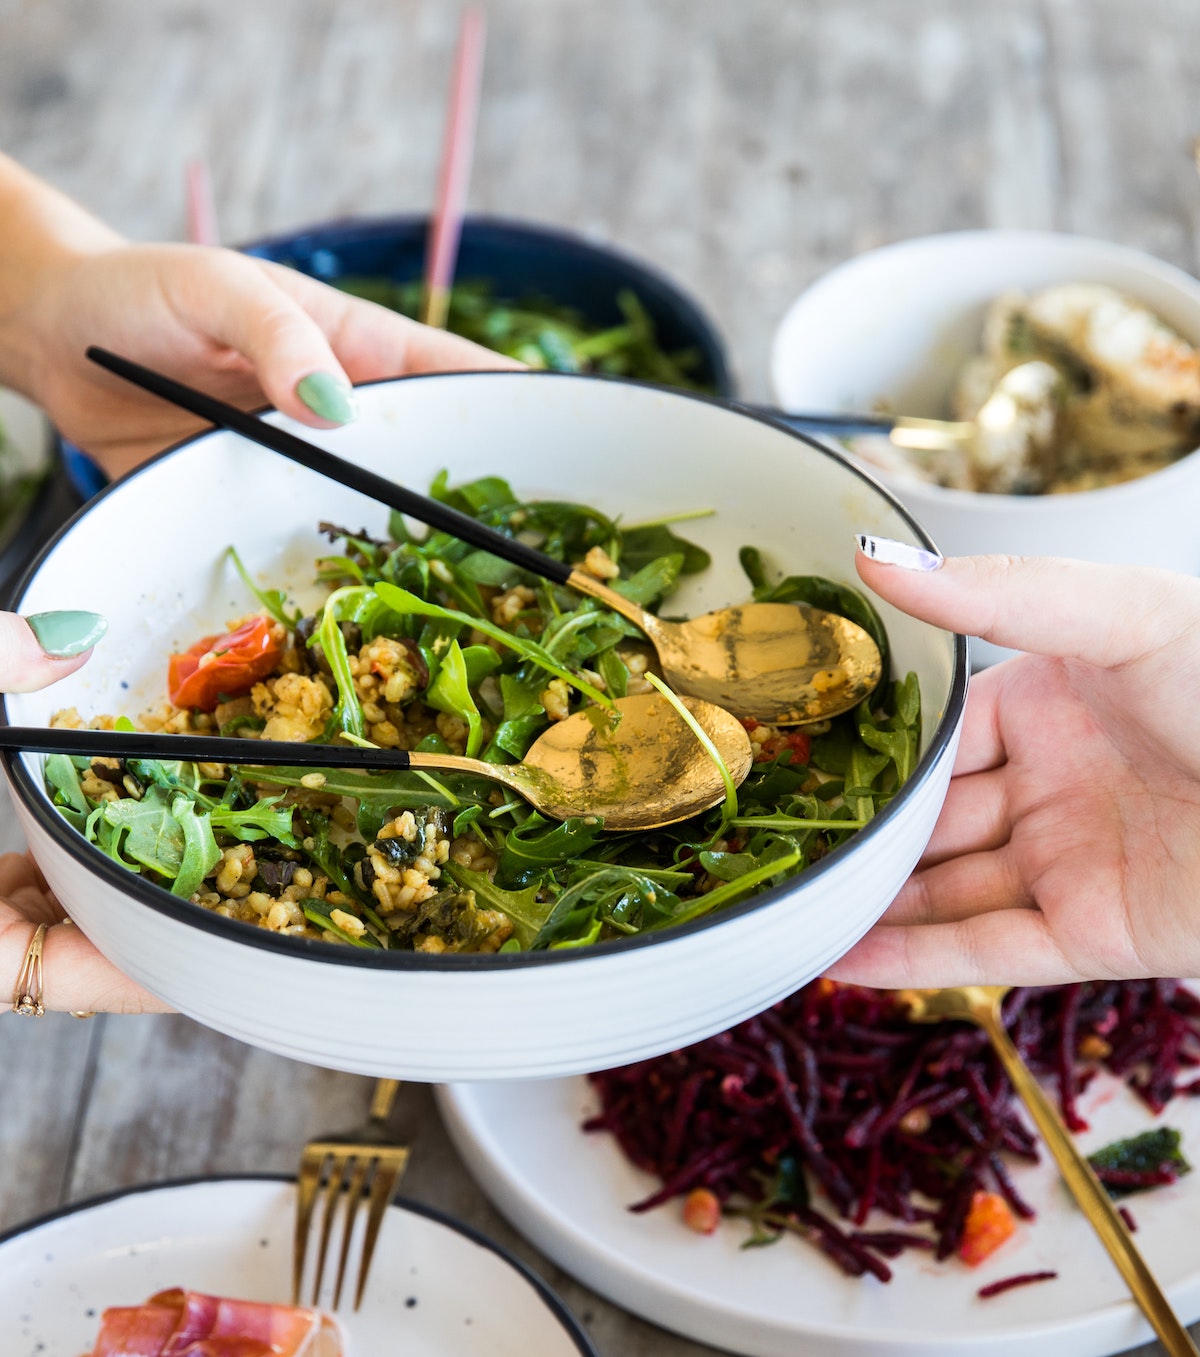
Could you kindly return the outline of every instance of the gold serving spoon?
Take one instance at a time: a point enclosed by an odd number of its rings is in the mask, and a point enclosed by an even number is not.
[[[1122,1217],[1008,1035],[1001,1016],[1001,1003],[1010,986],[969,985],[939,989],[908,989],[897,991],[897,999],[907,1007],[911,1021],[925,1023],[952,1020],[972,1022],[986,1033],[1013,1086],[1027,1108],[1059,1168],[1061,1175],[1125,1280],[1135,1300],[1170,1357],[1198,1357],[1199,1350],[1180,1321],[1137,1248]]]
[[[728,791],[721,770],[701,740],[666,698],[656,693],[617,699],[612,710],[593,706],[553,724],[533,743],[522,762],[505,766],[451,754],[207,736],[0,726],[0,749],[100,757],[178,760],[234,764],[249,774],[262,769],[262,781],[270,783],[270,766],[350,768],[363,771],[422,770],[469,774],[501,783],[549,817],[598,816],[609,830],[646,830],[682,821],[719,803]],[[742,783],[752,765],[752,748],[743,724],[723,709],[693,698],[680,699],[715,747],[735,785]]]
[[[657,651],[664,678],[673,689],[728,708],[738,714],[774,724],[793,725],[820,721],[853,708],[878,685],[883,671],[877,646],[866,631],[838,615],[794,603],[754,603],[722,609],[682,623],[661,621],[590,575],[487,527],[473,518],[356,465],[256,417],[104,349],[92,345],[86,355],[102,367],[208,421],[234,431],[352,489],[550,581],[576,589],[623,616],[644,632]]]

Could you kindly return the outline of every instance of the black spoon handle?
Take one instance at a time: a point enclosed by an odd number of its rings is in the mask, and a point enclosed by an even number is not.
[[[291,766],[330,767],[359,770],[404,770],[413,766],[409,751],[215,736],[8,726],[0,726],[0,749],[42,753],[58,753],[90,757],[241,764],[249,766]]]
[[[166,376],[98,346],[88,346],[86,356],[105,369],[219,427],[227,428],[320,474],[541,577],[565,585],[573,572],[570,566],[490,528],[467,515],[350,462],[272,424]]]

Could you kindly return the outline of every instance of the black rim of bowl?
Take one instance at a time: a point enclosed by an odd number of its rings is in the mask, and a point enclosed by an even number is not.
[[[574,1315],[559,1296],[539,1275],[507,1249],[482,1232],[434,1207],[400,1196],[391,1204],[399,1209],[424,1218],[446,1228],[493,1253],[527,1281],[572,1340],[582,1357],[599,1357],[599,1353]],[[150,1182],[117,1189],[51,1210],[0,1233],[0,1247],[50,1224],[126,1199],[161,1191],[170,1191],[205,1185],[217,1186],[229,1183],[296,1183],[292,1175],[265,1173],[233,1173],[229,1174],[207,1174]]]
[[[116,864],[69,825],[27,771],[20,755],[7,750],[0,755],[11,785],[37,823],[79,863],[119,890],[180,923],[292,958],[316,959],[342,965],[388,970],[504,970],[546,965],[561,965],[649,946],[657,946],[729,923],[778,901],[802,879],[811,880],[834,868],[845,854],[875,837],[912,796],[933,764],[945,756],[966,699],[967,671],[966,637],[955,635],[950,689],[939,726],[907,783],[868,825],[817,863],[776,886],[700,918],[657,931],[592,944],[587,947],[500,954],[430,954],[399,950],[368,950],[275,933],[252,924],[222,916],[174,896],[164,889]],[[892,493],[841,453],[769,417],[723,398],[609,376],[491,370],[472,373],[425,373],[361,384],[366,386],[446,380],[456,377],[528,381],[606,382],[657,390],[681,399],[712,405],[766,425],[805,444],[839,464],[888,502],[927,548],[936,550],[931,539]],[[213,432],[208,429],[164,450],[118,481],[110,484],[59,528],[25,570],[5,605],[14,611],[45,560],[90,508],[177,452]],[[0,721],[9,726],[7,700],[0,694]]]

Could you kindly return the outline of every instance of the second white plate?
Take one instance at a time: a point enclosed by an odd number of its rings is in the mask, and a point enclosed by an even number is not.
[[[455,1086],[440,1089],[440,1106],[455,1143],[483,1189],[516,1227],[557,1263],[595,1290],[652,1321],[700,1341],[753,1357],[1007,1357],[1105,1357],[1153,1339],[1106,1253],[1060,1182],[1052,1161],[1014,1172],[1019,1188],[1039,1213],[978,1269],[913,1253],[894,1261],[892,1282],[848,1278],[812,1246],[788,1237],[767,1248],[742,1249],[746,1228],[728,1220],[709,1238],[690,1231],[680,1221],[678,1202],[639,1216],[625,1209],[658,1185],[625,1161],[610,1134],[584,1134],[580,1123],[599,1106],[586,1079]],[[1137,1244],[1186,1323],[1200,1318],[1200,1176],[1199,1171],[1179,1183],[1129,1199],[1139,1226]],[[1098,1078],[1079,1105],[1092,1127],[1079,1141],[1086,1152],[1155,1124],[1143,1106],[1114,1080]],[[1200,1160],[1200,1099],[1180,1097],[1161,1120],[1182,1130],[1185,1153]],[[999,1278],[1040,1270],[1057,1270],[1057,1279],[980,1301],[977,1289]]]

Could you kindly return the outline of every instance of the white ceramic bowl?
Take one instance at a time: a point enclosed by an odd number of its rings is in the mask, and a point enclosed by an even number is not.
[[[999,293],[1077,281],[1107,284],[1141,301],[1193,344],[1200,344],[1200,283],[1179,269],[1130,248],[1071,235],[1020,231],[973,231],[918,238],[865,253],[833,269],[793,302],[776,332],[771,355],[771,376],[777,405],[791,411],[872,411],[878,408],[927,417],[948,417],[951,393],[964,359],[979,351],[985,308]],[[1167,468],[1129,483],[1074,494],[1026,496],[975,493],[907,482],[876,472],[948,554],[996,553],[1063,556],[1115,563],[1153,565],[1193,574],[1200,571],[1200,535],[1195,532],[1195,506],[1200,500],[1200,457],[1193,452]],[[983,644],[971,646],[973,658],[988,662],[1008,653]]]
[[[927,842],[949,780],[966,685],[965,642],[884,607],[898,670],[919,674],[925,714],[922,758],[912,780],[870,826],[802,876],[718,915],[666,932],[586,948],[512,956],[447,956],[370,952],[284,937],[204,911],[122,870],[72,831],[47,801],[36,756],[5,760],[14,800],[33,852],[59,898],[95,944],[123,970],[190,1016],[237,1038],[298,1059],[364,1074],[431,1080],[547,1076],[611,1066],[690,1043],[757,1012],[820,972],[866,930],[894,896]],[[677,598],[680,612],[746,598],[737,548],[755,542],[778,567],[853,580],[854,530],[928,540],[877,484],[831,451],[712,400],[619,381],[530,373],[491,373],[403,379],[361,389],[361,418],[346,430],[312,436],[323,445],[421,489],[445,466],[456,480],[503,473],[523,495],[578,499],[637,520],[700,507],[719,511],[686,526],[714,555],[714,566]],[[21,611],[88,607],[109,615],[110,633],[88,666],[51,690],[5,699],[7,721],[42,725],[58,709],[132,714],[161,694],[167,652],[247,610],[248,597],[222,556],[235,543],[255,577],[288,585],[310,579],[321,518],[380,533],[387,521],[381,506],[223,431],[186,442],[100,494],[44,552],[16,604]]]

